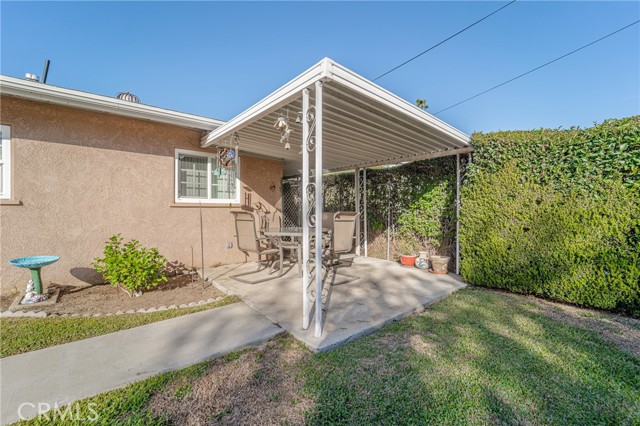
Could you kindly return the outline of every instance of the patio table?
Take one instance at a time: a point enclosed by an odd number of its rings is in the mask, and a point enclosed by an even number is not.
[[[275,228],[266,230],[263,232],[265,236],[279,239],[278,240],[279,244],[282,244],[284,248],[293,249],[295,250],[297,255],[298,271],[300,277],[302,277],[302,245],[303,227],[283,227],[281,228]],[[323,228],[323,233],[328,234],[331,230],[327,228]]]

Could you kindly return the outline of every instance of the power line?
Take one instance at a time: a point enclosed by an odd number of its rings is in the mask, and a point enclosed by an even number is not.
[[[478,20],[454,34],[434,45],[424,51],[382,74],[374,79],[372,80],[375,81],[400,68],[421,56],[425,54],[460,34],[481,22],[505,8],[516,2],[518,0],[513,0],[491,13]]]
[[[432,114],[436,115],[480,96],[525,76],[564,58],[588,47],[622,31],[636,24],[640,23],[640,19],[621,28],[598,39],[587,44],[539,66],[519,75],[470,97]]]

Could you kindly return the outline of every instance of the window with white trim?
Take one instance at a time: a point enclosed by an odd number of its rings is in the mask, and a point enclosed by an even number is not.
[[[235,203],[240,203],[239,161],[238,156],[225,167],[220,161],[216,153],[208,153],[178,149],[175,153],[175,199],[176,203]]]
[[[11,199],[11,171],[12,164],[11,159],[11,147],[10,126],[0,125],[0,195],[0,199]]]

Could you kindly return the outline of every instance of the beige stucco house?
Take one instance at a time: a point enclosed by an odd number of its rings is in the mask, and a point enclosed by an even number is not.
[[[272,217],[282,206],[282,175],[300,177],[301,197],[294,202],[300,218],[299,243],[303,328],[309,327],[311,291],[322,295],[324,274],[314,274],[314,266],[323,264],[323,174],[353,169],[357,219],[354,237],[356,254],[367,256],[367,168],[446,156],[456,156],[456,206],[459,213],[460,156],[473,151],[468,135],[334,61],[325,58],[227,122],[166,110],[122,99],[91,94],[17,78],[0,76],[0,129],[2,133],[0,168],[0,268],[1,292],[23,289],[29,274],[8,264],[11,258],[35,255],[58,255],[61,260],[45,268],[43,281],[75,285],[90,284],[102,280],[91,267],[93,259],[101,254],[106,239],[117,233],[156,248],[171,261],[190,267],[249,260],[235,246],[235,228],[230,211],[238,209],[264,212],[263,217]],[[315,298],[316,336],[321,334],[322,313],[321,298]],[[459,264],[459,244],[456,238],[456,272]],[[311,232],[315,234],[315,253],[311,248]]]
[[[169,260],[180,262],[189,267],[201,265],[200,213],[202,211],[205,264],[237,262],[247,258],[235,248],[234,226],[230,210],[259,208],[273,212],[281,206],[282,161],[243,154],[224,176],[216,172],[217,152],[201,148],[201,138],[224,123],[218,120],[162,109],[128,101],[0,75],[0,123],[2,127],[0,217],[0,291],[5,294],[16,289],[23,290],[29,276],[27,271],[8,265],[11,258],[33,255],[58,255],[61,260],[43,269],[43,281],[72,285],[86,285],[100,280],[91,265],[94,258],[102,254],[104,243],[112,234],[121,233],[125,239],[139,239],[143,244],[157,247]]]

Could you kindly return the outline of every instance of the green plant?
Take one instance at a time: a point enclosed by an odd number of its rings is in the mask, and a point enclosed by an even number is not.
[[[427,110],[429,107],[426,100],[424,99],[419,98],[417,99],[416,100],[416,106],[421,109],[423,110]]]
[[[493,173],[500,170],[513,160],[517,160],[517,169],[520,173],[521,181],[525,178],[542,185],[548,185],[559,191],[564,192],[570,189],[592,190],[599,180],[620,179],[627,189],[640,190],[640,115],[621,119],[612,119],[587,129],[573,128],[565,130],[542,129],[530,131],[502,131],[485,134],[481,133],[473,134],[472,139],[475,150],[473,163],[469,169],[469,177],[473,178],[476,173]]]
[[[156,248],[145,248],[136,240],[132,240],[122,245],[123,238],[119,233],[111,237],[106,243],[103,254],[104,258],[95,258],[93,266],[102,274],[107,282],[114,286],[118,286],[131,296],[138,294],[142,291],[154,288],[160,284],[167,281],[166,275],[161,272],[167,262],[166,258],[161,255]]]
[[[420,246],[419,240],[413,235],[409,233],[405,233],[399,237],[398,242],[398,247],[402,255],[410,256],[415,255],[417,251]]]
[[[588,129],[518,131],[473,135],[474,161],[462,190],[462,207],[460,225],[463,277],[472,284],[537,295],[581,305],[640,315],[640,198],[637,193],[640,188],[640,116],[617,120],[610,120]]]
[[[420,188],[419,193],[415,199],[399,214],[397,221],[400,234],[403,238],[410,234],[419,239],[423,244],[433,246],[437,251],[445,244],[444,240],[447,229],[443,225],[443,219],[455,216],[455,207],[453,197],[454,194],[450,187],[450,182],[447,180],[442,180],[438,182],[427,182],[424,186]]]
[[[367,213],[369,237],[369,256],[386,258],[386,232],[388,227],[391,234],[392,257],[397,256],[401,238],[406,234],[413,234],[418,240],[418,248],[451,256],[454,250],[456,225],[455,208],[455,156],[413,162],[393,167],[375,167],[367,169]],[[355,210],[354,173],[337,173],[325,176],[323,180],[325,211],[343,210]],[[463,156],[462,160],[463,168],[468,156]]]

